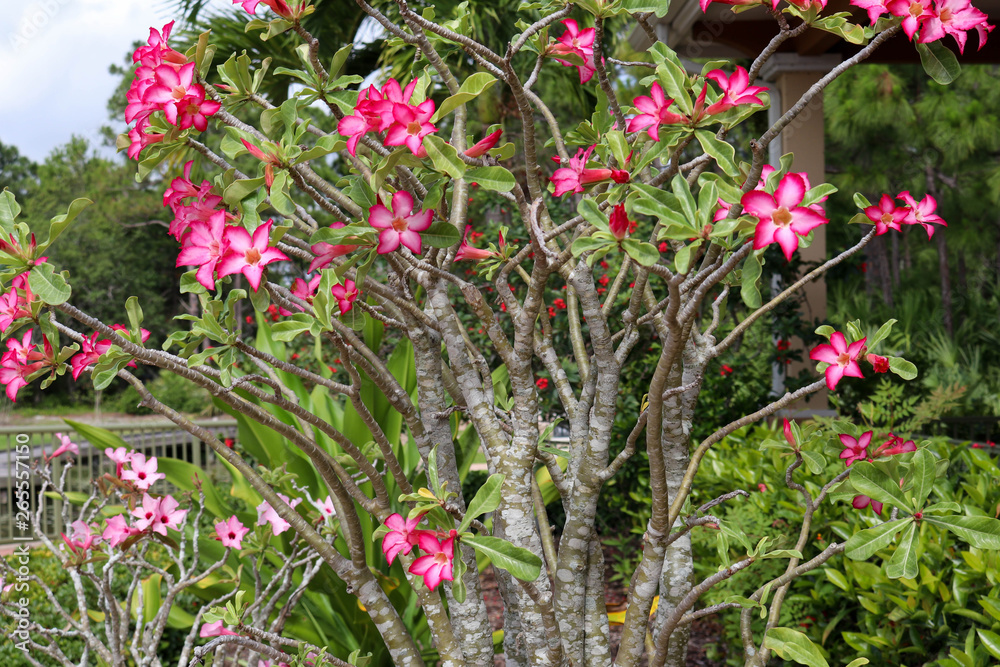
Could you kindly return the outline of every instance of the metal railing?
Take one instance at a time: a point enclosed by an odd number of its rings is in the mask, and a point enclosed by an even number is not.
[[[104,447],[93,445],[68,426],[40,426],[0,427],[0,545],[24,538],[25,530],[17,522],[16,502],[17,476],[58,447],[57,431],[67,435],[79,446],[79,455],[72,456],[74,464],[66,470],[64,455],[52,461],[53,478],[57,480],[65,473],[66,491],[89,494],[93,480],[108,472],[115,473],[115,465],[104,453]],[[150,457],[178,459],[192,464],[205,472],[206,477],[213,480],[228,476],[228,472],[208,445],[165,419],[122,424],[102,424],[98,425],[122,438],[131,448]],[[38,498],[42,482],[31,468],[29,493],[32,517],[39,501],[44,503],[42,531],[48,536],[55,537],[65,530],[62,519],[62,501],[50,497]],[[237,425],[235,420],[227,418],[194,422],[224,439],[236,437]],[[156,483],[150,490],[155,493],[173,492],[174,488],[164,480]]]

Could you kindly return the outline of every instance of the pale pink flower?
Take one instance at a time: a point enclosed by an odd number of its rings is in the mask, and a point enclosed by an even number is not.
[[[167,533],[167,529],[180,530],[180,524],[185,520],[188,509],[178,509],[179,505],[178,501],[170,495],[159,498],[156,520],[151,526],[153,531],[165,536]]]
[[[126,447],[119,447],[115,449],[106,448],[104,454],[116,464],[116,476],[121,478],[124,464],[129,462],[132,455],[132,453],[128,451]]]
[[[79,450],[78,445],[72,442],[69,437],[59,432],[54,434],[61,444],[48,458],[48,460],[54,459],[59,456],[67,452],[79,456]]]
[[[206,623],[202,625],[199,633],[199,637],[204,638],[223,636],[239,636],[239,633],[225,629],[223,621],[219,620],[211,623]]]
[[[332,517],[336,516],[336,511],[330,496],[327,496],[323,501],[313,501],[313,504],[324,517]]]
[[[159,499],[144,493],[140,504],[131,510],[131,514],[138,520],[134,523],[136,530],[142,532],[148,530],[158,522],[160,504]]]
[[[277,536],[290,528],[290,524],[282,518],[278,514],[267,501],[263,501],[260,505],[257,506],[258,518],[257,525],[271,524],[273,535]],[[283,494],[279,493],[277,495],[287,504],[293,508],[299,504],[302,499],[298,498],[291,500]]]
[[[243,9],[253,16],[259,4],[262,3],[269,7],[272,11],[281,16],[287,18],[292,18],[292,12],[285,0],[233,0],[233,4],[237,4],[242,5]]]
[[[145,490],[149,489],[151,485],[160,480],[165,479],[165,474],[157,472],[157,457],[151,457],[147,460],[144,454],[136,452],[129,457],[130,469],[122,472],[122,480],[133,482],[139,490]]]
[[[120,545],[130,537],[141,532],[129,526],[124,515],[117,515],[107,519],[105,529],[102,534],[102,538],[112,547]]]
[[[216,537],[221,541],[223,546],[229,548],[242,549],[242,540],[250,530],[241,523],[235,515],[225,521],[221,521],[215,524]]]
[[[11,289],[0,297],[0,333],[4,332],[17,320],[24,317],[30,317],[31,313],[25,307],[25,303],[15,289]]]

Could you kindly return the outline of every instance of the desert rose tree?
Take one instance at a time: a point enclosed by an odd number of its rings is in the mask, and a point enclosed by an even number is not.
[[[854,3],[867,9],[872,25],[854,25],[849,14],[824,14],[825,2],[768,3],[778,32],[749,69],[712,64],[692,74],[662,42],[649,49],[650,62],[617,63],[605,55],[606,21],[623,19],[654,35],[649,22],[666,4],[644,0],[540,2],[524,13],[522,32],[499,53],[468,37],[468,15],[442,22],[402,1],[357,5],[382,27],[387,42],[416,52],[414,77],[357,87],[361,78],[341,74],[350,46],[325,63],[307,25],[315,8],[302,0],[242,0],[262,38],[293,31],[301,70],[273,70],[236,53],[222,62],[207,32],[184,54],[170,47],[170,23],[139,48],[125,118],[134,127],[119,141],[144,177],[164,164],[187,164],[164,192],[183,275],[179,286],[202,306],[159,350],[146,347],[140,303],[123,303],[123,325],[100,322],[73,305],[71,282],[44,254],[86,202],[78,202],[35,237],[8,191],[0,201],[4,260],[1,326],[8,337],[0,377],[11,399],[29,382],[71,372],[103,389],[117,376],[137,389],[143,404],[209,444],[233,473],[233,493],[255,511],[234,511],[209,483],[174,463],[148,458],[79,425],[91,442],[105,440],[117,471],[100,479],[83,506],[51,472],[51,457],[37,466],[46,492],[62,493],[73,529],[57,552],[77,590],[78,609],[62,609],[65,627],[27,626],[26,644],[62,665],[76,664],[60,648],[73,637],[104,665],[159,665],[158,645],[167,623],[189,628],[180,664],[216,653],[269,664],[363,664],[365,655],[309,640],[290,619],[317,576],[356,600],[353,611],[368,616],[386,660],[402,667],[493,664],[494,644],[477,573],[477,558],[493,562],[504,601],[503,651],[508,665],[683,665],[690,623],[705,614],[740,614],[746,665],[764,666],[773,654],[809,665],[827,664],[819,647],[778,619],[790,582],[842,553],[859,560],[887,553],[889,577],[915,577],[923,523],[952,532],[978,548],[1000,549],[1000,524],[977,509],[933,502],[933,482],[945,469],[925,447],[839,421],[825,430],[785,423],[785,440],[764,443],[790,455],[785,482],[801,496],[803,518],[793,544],[755,543],[710,511],[747,493],[739,488],[699,507],[690,500],[700,461],[715,442],[812,394],[873,372],[915,377],[914,366],[880,348],[892,325],[818,329],[829,341],[810,351],[820,378],[692,444],[690,435],[706,367],[802,286],[862,249],[872,238],[914,223],[943,234],[933,197],[889,192],[875,206],[859,195],[853,220],[830,220],[822,203],[835,189],[791,170],[791,156],[767,166],[768,147],[824,87],[901,31],[920,49],[932,77],[947,83],[958,67],[941,39],[984,41],[992,27],[966,0]],[[649,456],[651,507],[616,658],[611,659],[602,549],[594,518],[602,488],[641,447]],[[767,89],[754,83],[771,54],[809,27],[837,34],[861,48],[814,85],[762,135],[738,147],[726,141],[730,130],[769,105]],[[154,397],[129,368],[141,364],[182,376],[204,389],[252,435],[234,449]],[[819,226],[860,222],[857,242],[763,302],[759,287],[763,253],[774,244],[789,261]],[[534,87],[560,66],[575,68],[600,101],[592,117],[562,128]],[[864,513],[865,530],[806,557],[813,513],[821,502]],[[770,557],[788,561],[783,574],[750,594],[707,609],[697,605],[706,590]],[[500,127],[470,137],[470,103],[492,86],[515,101],[517,143],[506,141]],[[474,247],[483,225],[467,212],[472,184],[505,199],[516,221],[488,248]],[[623,374],[637,363],[636,345],[647,331],[658,356],[638,414],[616,415]],[[716,573],[695,579],[690,532],[718,527],[722,545]],[[552,395],[569,432],[568,452],[546,446],[540,393]],[[484,455],[491,477],[472,499],[460,492],[470,444]],[[208,577],[218,592],[194,615],[172,614],[181,593]],[[539,478],[555,493],[566,519],[557,545],[547,523]],[[296,94],[277,107],[259,93],[267,76],[299,83]],[[844,458],[843,472],[824,480],[824,447]],[[116,597],[111,575],[122,570],[141,584]],[[614,79],[626,74],[643,92],[623,99]],[[624,443],[613,439],[613,422],[624,417],[635,426]],[[460,81],[448,64],[460,57],[477,72]],[[183,494],[152,493],[163,473]],[[245,336],[242,313],[254,309],[257,337]],[[615,267],[613,282],[594,279],[598,262]],[[736,326],[727,325],[727,305],[743,301]],[[6,593],[0,610],[16,615],[16,591]],[[222,132],[218,151],[202,135],[209,128]],[[470,336],[469,321],[490,341],[478,346]],[[757,615],[767,620],[763,634],[750,624]],[[212,178],[192,179],[193,162]],[[313,351],[288,354],[290,341]]]

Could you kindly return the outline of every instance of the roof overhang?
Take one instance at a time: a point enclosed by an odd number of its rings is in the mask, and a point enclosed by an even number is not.
[[[718,3],[711,3],[705,12],[701,11],[698,0],[674,0],[667,14],[661,19],[652,18],[658,39],[665,42],[683,59],[720,58],[755,58],[779,31],[776,21],[765,7],[760,6],[735,14],[730,6]],[[861,48],[848,43],[838,36],[824,31],[810,29],[798,37],[787,40],[779,49],[779,53],[792,53],[802,56],[818,56],[832,53],[847,59]],[[948,36],[943,42],[957,54],[962,63],[1000,63],[1000,30],[992,35],[983,48],[978,49],[978,36],[970,34],[964,55],[959,55],[954,40]],[[904,34],[900,33],[876,50],[868,62],[887,63],[919,63],[919,56]],[[846,11],[853,13],[855,24],[870,25],[866,11],[850,5],[848,0],[829,0],[825,14]],[[974,5],[989,16],[994,25],[1000,23],[1000,0],[974,0]],[[630,43],[636,50],[645,51],[651,44],[644,30],[636,29],[630,36]]]

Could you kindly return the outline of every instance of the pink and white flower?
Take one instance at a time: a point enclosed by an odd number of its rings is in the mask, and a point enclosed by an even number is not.
[[[721,69],[713,70],[706,75],[706,79],[713,81],[721,88],[723,94],[721,98],[706,109],[705,113],[709,115],[721,113],[736,106],[751,104],[764,105],[764,101],[759,98],[760,93],[767,92],[767,87],[753,86],[749,85],[749,74],[743,67],[737,67],[732,75],[727,76]]]
[[[355,281],[346,278],[343,283],[332,286],[331,291],[334,298],[337,299],[341,316],[352,310],[353,304],[359,294],[359,290],[356,287]]]
[[[369,209],[369,224],[374,228],[381,230],[377,250],[378,254],[385,254],[396,250],[402,244],[418,256],[422,252],[422,241],[419,232],[427,230],[430,226],[433,218],[433,210],[416,210],[412,196],[403,189],[393,194],[391,202],[392,210],[381,204],[377,204]]]
[[[444,580],[453,581],[454,540],[452,536],[440,542],[434,533],[427,531],[420,531],[418,535],[418,546],[426,555],[417,558],[410,566],[408,571],[419,576],[423,576],[425,585],[432,591]]]
[[[910,213],[910,209],[903,207],[897,207],[892,198],[888,194],[883,194],[878,204],[864,208],[863,211],[868,218],[873,222],[876,228],[876,235],[882,235],[887,233],[890,229],[900,231],[902,223]]]
[[[649,96],[639,96],[633,99],[633,104],[640,113],[629,120],[627,127],[628,132],[636,132],[646,129],[648,136],[655,141],[660,141],[659,130],[661,125],[671,125],[684,123],[687,119],[683,115],[670,112],[669,108],[673,103],[672,99],[666,98],[663,90],[659,82],[654,82],[651,87]]]
[[[138,489],[143,490],[149,489],[151,485],[160,480],[165,479],[166,475],[157,471],[157,457],[150,457],[148,460],[144,454],[136,452],[132,454],[129,459],[130,469],[122,472],[121,478],[125,481],[132,481]]]
[[[270,523],[274,537],[290,529],[290,523],[283,519],[271,505],[267,501],[263,501],[260,505],[257,506],[258,518],[257,525],[262,526]],[[279,498],[292,508],[296,507],[302,500],[301,497],[291,500],[283,494],[278,493]]]
[[[843,333],[835,331],[830,337],[830,343],[816,346],[810,353],[810,359],[829,364],[825,371],[826,382],[829,390],[833,391],[844,376],[864,378],[857,360],[865,347],[866,337],[849,345]]]
[[[221,521],[215,524],[216,538],[221,541],[223,546],[229,548],[242,549],[242,540],[250,530],[241,523],[235,515],[225,521]]]
[[[256,228],[252,235],[243,227],[226,227],[224,239],[228,245],[224,255],[217,265],[218,274],[220,278],[237,273],[242,273],[247,279],[254,291],[258,290],[265,266],[276,261],[285,261],[289,259],[281,250],[268,246],[273,221],[269,220]]]
[[[416,528],[423,515],[410,519],[404,519],[400,514],[392,514],[383,522],[391,529],[383,538],[382,549],[388,564],[392,565],[398,553],[410,554],[413,547],[417,545],[417,537],[419,532]]]
[[[745,211],[759,220],[755,230],[754,241],[754,249],[761,249],[773,243],[778,243],[789,262],[799,245],[799,237],[804,237],[817,227],[828,223],[827,219],[813,208],[801,205],[808,187],[806,182],[798,173],[789,173],[784,176],[773,195],[762,189],[756,189],[743,195],[741,201]]]

